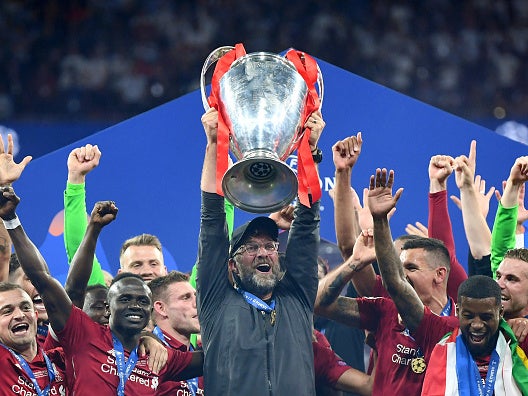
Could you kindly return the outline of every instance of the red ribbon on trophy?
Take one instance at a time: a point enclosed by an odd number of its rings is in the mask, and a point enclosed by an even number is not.
[[[223,196],[222,186],[221,182],[224,175],[228,168],[229,138],[231,131],[223,116],[223,109],[219,108],[222,103],[219,99],[220,91],[220,87],[219,83],[221,78],[229,69],[232,63],[237,59],[246,55],[246,52],[242,44],[236,44],[235,48],[224,55],[218,60],[212,77],[211,86],[211,91],[208,100],[210,106],[216,108],[218,112],[217,150],[217,163],[216,176],[217,184],[216,188],[218,194]]]
[[[210,95],[207,100],[210,107],[215,107],[218,111],[217,158],[216,178],[217,182],[217,193],[223,196],[222,179],[228,168],[229,145],[231,130],[226,119],[220,98],[220,80],[229,69],[235,60],[246,55],[246,52],[243,45],[239,43],[231,50],[218,59],[212,78]],[[306,206],[310,207],[309,193],[313,202],[320,199],[322,194],[319,180],[309,145],[310,128],[306,128],[302,137],[293,148],[298,150],[298,165],[297,169],[298,183],[298,196],[301,203]],[[319,109],[320,105],[319,96],[315,87],[318,75],[318,69],[315,60],[310,56],[302,52],[294,50],[289,50],[285,57],[292,62],[306,83],[308,88],[305,105],[302,116],[302,125],[304,125],[311,114]]]
[[[312,197],[312,202],[316,202],[321,198],[322,194],[318,176],[309,145],[309,139],[311,130],[308,126],[304,132],[304,134],[297,148],[298,152],[298,173],[299,189],[298,194],[300,202],[305,206],[310,207],[310,201],[308,195],[310,193]],[[287,52],[286,56],[294,65],[305,81],[308,87],[308,92],[303,117],[303,125],[307,121],[309,117],[313,112],[318,110],[320,106],[319,96],[315,88],[315,83],[317,82],[318,72],[317,64],[313,58],[305,53],[291,49]]]

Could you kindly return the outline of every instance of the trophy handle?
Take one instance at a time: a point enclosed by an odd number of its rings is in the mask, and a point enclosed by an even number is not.
[[[207,98],[205,87],[205,76],[211,65],[218,61],[220,58],[236,47],[230,46],[224,46],[216,49],[211,52],[206,59],[203,65],[201,73],[200,85],[201,91],[202,101],[205,111],[209,110],[210,107]]]
[[[316,64],[318,73],[317,82],[319,90],[319,95],[320,103],[319,110],[323,109],[322,108],[324,95],[324,84],[323,77],[322,73],[318,64]]]

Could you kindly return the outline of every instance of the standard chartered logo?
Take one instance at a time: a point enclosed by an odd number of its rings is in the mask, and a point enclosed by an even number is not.
[[[28,379],[24,377],[19,375],[17,379],[17,383],[12,385],[11,389],[14,394],[25,396],[38,396],[35,390],[33,383]],[[66,390],[63,384],[58,385],[56,384],[52,386],[49,393],[53,395],[63,396],[66,395]],[[39,373],[34,373],[37,375]],[[63,379],[58,379],[61,381]]]
[[[391,359],[393,363],[404,365],[410,365],[411,363],[412,358],[416,356],[416,349],[405,346],[401,344],[397,344],[396,348],[397,352],[393,354]]]
[[[158,386],[158,377],[151,377],[152,374],[135,366],[127,381],[129,381],[140,384],[144,386],[149,387],[155,390]],[[103,373],[112,375],[118,377],[117,368],[116,369],[115,358],[112,356],[107,356],[106,362],[101,364],[100,368]],[[110,354],[114,351],[109,351]]]
[[[35,387],[31,381],[21,376],[18,376],[17,383],[12,385],[11,389],[14,394],[25,396],[39,396],[35,391]],[[59,385],[55,384],[50,390],[49,394],[54,395],[63,396],[67,393],[65,387],[61,384]]]

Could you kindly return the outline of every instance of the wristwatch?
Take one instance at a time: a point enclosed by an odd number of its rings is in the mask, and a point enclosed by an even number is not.
[[[322,150],[318,147],[316,147],[312,152],[312,156],[314,163],[318,164],[322,162],[323,158],[323,154]]]

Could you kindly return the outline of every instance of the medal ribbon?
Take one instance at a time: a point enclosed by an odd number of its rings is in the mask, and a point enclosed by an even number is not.
[[[197,377],[186,380],[187,384],[187,385],[193,396],[197,396],[196,395],[198,388],[198,379]],[[153,333],[161,340],[163,344],[170,347],[169,343],[167,342],[163,333],[161,329],[157,326],[155,326],[153,330]],[[190,344],[189,349],[189,351],[194,351],[192,344]]]
[[[235,284],[235,290],[240,293],[248,304],[258,309],[267,313],[271,313],[275,308],[275,301],[276,300],[272,299],[269,305],[258,297],[249,292],[245,291],[241,289]]]
[[[48,335],[49,328],[48,325],[38,325],[37,328],[37,334],[42,336],[45,337]]]
[[[155,334],[165,346],[169,346],[168,342],[167,342],[163,333],[161,329],[157,326],[155,326],[152,332],[153,332],[154,336]]]
[[[185,382],[187,382],[188,387],[191,392],[193,396],[197,396],[196,395],[198,388],[198,377],[196,377],[194,378],[189,379]],[[189,347],[189,351],[194,351],[194,349],[192,345],[190,343]]]
[[[491,396],[494,392],[494,385],[496,380],[498,367],[500,361],[500,357],[496,349],[493,350],[490,359],[485,383],[483,383],[476,363],[468,349],[462,337],[462,334],[459,334],[456,339],[456,369],[460,396]]]
[[[112,333],[113,344],[115,356],[117,371],[119,379],[119,383],[117,393],[118,396],[125,396],[125,385],[136,364],[138,360],[138,348],[136,347],[130,354],[128,359],[125,364],[125,358],[124,349],[122,344],[118,338]]]
[[[452,308],[452,303],[451,299],[448,298],[448,302],[447,303],[442,310],[440,314],[440,316],[451,316]]]
[[[56,375],[52,364],[49,358],[44,351],[41,351],[47,368],[49,382],[47,386],[42,390],[41,389],[35,377],[35,376],[28,363],[23,357],[8,347],[3,344],[0,344],[3,347],[11,353],[19,363],[22,368],[33,384],[35,388],[35,390],[39,396],[48,396],[49,394],[52,382],[55,380]]]

